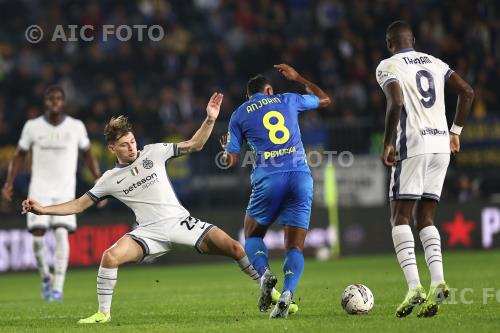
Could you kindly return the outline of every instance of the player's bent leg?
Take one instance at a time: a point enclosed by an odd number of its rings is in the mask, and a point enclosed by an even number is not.
[[[287,318],[289,313],[292,302],[292,298],[304,269],[304,260],[303,251],[305,239],[307,234],[307,230],[303,228],[287,225],[285,228],[285,246],[287,251],[283,267],[284,277],[284,282],[283,291],[278,301],[270,315],[270,318]]]
[[[404,317],[410,314],[413,310],[415,306],[421,303],[425,300],[425,291],[420,283],[416,260],[414,239],[410,225],[412,211],[415,204],[415,200],[393,200],[391,203],[391,211],[392,237],[397,258],[400,266],[403,271],[409,289],[403,301],[396,310],[396,317]]]
[[[111,247],[104,251],[101,261],[101,267],[110,268],[117,268],[121,265],[127,263],[140,261],[144,255],[144,251],[142,247],[138,242],[128,235],[124,235],[115,243]]]
[[[113,245],[104,252],[102,258],[97,277],[97,291],[99,307],[98,312],[91,316],[78,321],[79,324],[86,324],[105,323],[111,320],[110,310],[113,292],[116,285],[118,267],[123,264],[130,262],[136,262],[140,261],[145,253],[141,245],[131,237],[126,235],[121,238]]]
[[[259,275],[254,268],[248,259],[241,244],[232,238],[222,230],[213,226],[204,238],[199,246],[199,249],[202,254],[221,255],[234,259],[244,273],[251,278],[254,282],[258,283]]]
[[[50,273],[48,265],[46,258],[46,254],[44,241],[45,229],[32,229],[30,231],[33,237],[33,249],[38,269],[40,274],[41,282],[41,296],[42,300],[49,301],[52,291],[52,285],[53,279]]]
[[[57,227],[54,232],[56,243],[55,249],[54,266],[54,281],[50,299],[50,301],[63,301],[63,287],[68,264],[69,254],[69,249],[68,230],[63,227]]]
[[[271,293],[276,282],[272,285],[266,295],[269,304],[263,309],[261,302],[262,296],[262,279],[249,260],[241,244],[233,239],[223,231],[220,228],[213,227],[205,237],[199,247],[199,248],[202,253],[209,254],[224,255],[233,258],[237,263],[243,272],[261,287],[261,295],[259,299],[259,309],[264,312],[268,309],[271,302]]]
[[[200,252],[204,254],[216,255],[220,255],[230,257],[234,259],[234,260],[238,260],[245,256],[244,250],[240,243],[233,239],[226,233],[221,229],[214,226],[210,230],[202,240],[199,246]]]
[[[431,317],[438,313],[439,306],[449,295],[449,288],[444,280],[441,246],[441,238],[438,230],[434,225],[434,218],[438,202],[434,199],[424,198],[418,202],[415,211],[415,216],[417,223],[417,227],[425,254],[425,258],[431,277],[431,283],[427,299],[418,313],[418,317]]]

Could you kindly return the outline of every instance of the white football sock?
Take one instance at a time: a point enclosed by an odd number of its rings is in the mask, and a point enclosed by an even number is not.
[[[430,272],[431,278],[431,286],[434,286],[444,281],[443,265],[442,260],[441,246],[441,242],[440,235],[438,229],[434,226],[429,226],[422,229],[419,234],[425,252],[425,256],[426,262]]]
[[[259,289],[261,286],[261,278],[258,273],[253,266],[249,261],[248,257],[245,255],[242,259],[238,260],[235,260],[244,273],[248,275],[256,284]],[[274,296],[277,292],[279,295],[279,293],[274,287],[272,292]],[[280,296],[275,296],[278,297]]]
[[[118,268],[105,268],[100,265],[97,278],[97,291],[99,307],[99,311],[107,315],[110,311],[113,292],[117,281],[117,274]]]
[[[38,270],[42,279],[50,276],[49,268],[46,259],[45,255],[45,251],[44,236],[37,236],[33,235],[33,249],[35,257]]]
[[[419,276],[418,272],[414,247],[415,247],[413,235],[409,225],[400,225],[392,228],[392,234],[393,242],[399,264],[405,276],[408,286],[410,289],[414,288],[420,284]]]
[[[69,254],[69,248],[68,231],[64,228],[60,227],[56,228],[54,233],[56,242],[55,250],[54,267],[55,278],[54,279],[53,289],[62,293],[68,264]]]
[[[238,260],[235,260],[243,272],[247,275],[260,287],[260,277],[258,273],[250,262],[247,256],[245,255],[244,257]]]

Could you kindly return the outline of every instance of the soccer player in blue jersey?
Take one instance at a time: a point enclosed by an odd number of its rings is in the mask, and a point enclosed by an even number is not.
[[[331,102],[329,96],[315,84],[305,79],[293,68],[285,64],[274,66],[286,79],[301,83],[309,94],[304,95],[292,93],[275,94],[269,80],[261,74],[250,79],[247,84],[247,101],[237,108],[231,118],[227,137],[222,138],[221,143],[224,147],[226,164],[231,167],[237,164],[238,158],[242,145],[246,141],[255,158],[255,164],[251,176],[252,191],[244,220],[245,242],[245,250],[249,259],[261,276],[261,289],[259,301],[259,310],[267,311],[273,301],[273,289],[277,282],[277,277],[270,269],[268,261],[268,251],[263,239],[269,226],[277,219],[284,226],[286,254],[283,267],[284,277],[283,291],[270,315],[270,318],[287,318],[292,298],[304,268],[303,247],[308,228],[313,194],[313,179],[305,158],[298,119],[300,112],[328,106]]]

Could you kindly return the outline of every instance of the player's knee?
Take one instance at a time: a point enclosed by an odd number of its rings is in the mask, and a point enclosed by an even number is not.
[[[404,225],[409,225],[411,221],[411,220],[410,216],[405,215],[407,214],[396,213],[392,220],[392,224],[393,226]]]
[[[231,251],[233,254],[235,259],[240,259],[245,256],[245,252],[243,246],[238,242],[239,241],[233,240],[231,246]]]
[[[432,217],[425,217],[417,221],[417,230],[419,231],[426,227],[434,225],[434,222]]]
[[[39,236],[44,236],[46,231],[45,229],[33,229],[35,230],[31,230],[32,235],[34,236],[41,237]]]
[[[114,268],[119,266],[119,261],[117,256],[114,252],[113,249],[108,249],[104,251],[101,262],[101,266],[109,268]]]

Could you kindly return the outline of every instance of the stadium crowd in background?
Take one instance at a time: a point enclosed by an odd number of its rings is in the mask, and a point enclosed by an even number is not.
[[[270,77],[277,91],[299,89],[281,79],[271,66],[276,63],[291,63],[307,77],[314,78],[334,99],[334,103],[321,113],[309,112],[302,119],[315,126],[368,124],[370,131],[379,132],[383,129],[385,102],[374,76],[375,66],[388,55],[384,47],[385,27],[396,18],[408,21],[416,33],[417,49],[442,58],[470,84],[476,93],[472,118],[500,112],[496,91],[500,81],[500,23],[496,18],[499,4],[491,0],[465,1],[434,1],[430,0],[396,1],[287,0],[283,1],[164,0],[120,1],[51,1],[47,4],[26,0],[0,4],[0,17],[3,23],[0,29],[0,145],[15,145],[24,122],[41,114],[44,89],[50,84],[60,84],[66,91],[68,113],[84,121],[92,140],[101,141],[104,123],[113,115],[126,114],[135,125],[139,143],[154,142],[168,136],[186,137],[191,134],[203,117],[205,101],[214,89],[224,91],[225,96],[220,118],[227,121],[231,113],[245,98],[242,92],[249,77],[262,72]],[[113,38],[104,43],[97,37],[104,24],[131,24],[160,25],[165,28],[165,38],[159,42],[131,40],[125,43]],[[48,34],[58,25],[94,25],[94,42],[79,41],[71,42],[43,40],[38,45],[26,42],[24,31],[31,24],[37,24]],[[360,153],[369,152],[370,142],[364,142],[366,149]],[[319,135],[316,140],[325,141],[327,135]],[[455,105],[454,97],[448,103]]]

